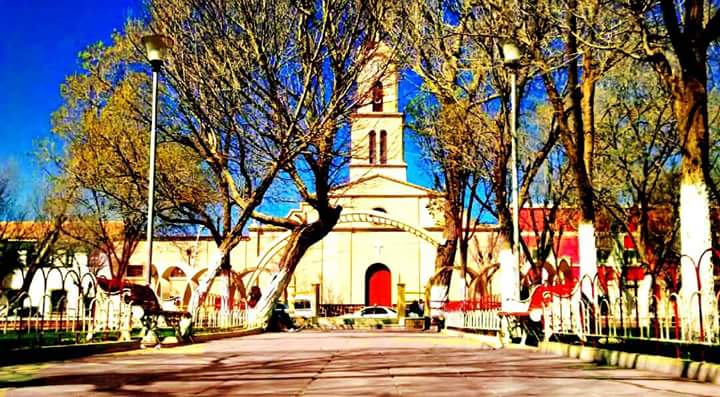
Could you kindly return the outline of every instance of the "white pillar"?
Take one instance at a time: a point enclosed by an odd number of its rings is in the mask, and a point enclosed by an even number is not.
[[[593,222],[580,221],[578,231],[578,241],[580,268],[580,279],[582,291],[589,299],[594,299],[593,288],[593,284],[597,271],[597,255],[595,241],[595,232]]]
[[[220,285],[221,307],[221,311],[225,312],[229,311],[230,287],[230,278],[229,276],[230,270],[228,269],[221,270]]]

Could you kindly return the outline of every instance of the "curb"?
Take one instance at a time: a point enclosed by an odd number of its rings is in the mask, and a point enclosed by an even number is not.
[[[51,346],[29,349],[10,350],[8,354],[0,355],[0,364],[1,366],[66,360],[100,354],[105,354],[122,352],[140,349],[141,342],[138,338],[137,340],[122,342],[107,342]],[[263,329],[258,328],[214,333],[208,333],[198,334],[193,336],[193,343],[202,343],[220,339],[253,335],[262,333]],[[187,345],[186,343],[172,342],[168,343],[161,343],[161,347],[173,347]]]
[[[720,364],[693,361],[669,357],[625,352],[577,345],[571,345],[555,342],[541,342],[538,347],[539,352],[574,358],[584,362],[613,366],[622,368],[642,370],[665,374],[673,377],[711,383],[720,385]]]
[[[453,329],[449,329],[445,328],[447,329],[442,330],[441,334],[451,336],[455,336],[468,339],[476,340],[485,344],[494,349],[499,349],[505,347],[500,339],[497,335],[488,335],[472,333],[464,332],[461,330]]]
[[[230,338],[237,337],[254,335],[258,334],[263,333],[263,328],[251,328],[253,329],[248,329],[233,331],[213,333],[206,333],[193,335],[193,343],[202,343],[220,339]]]
[[[0,356],[0,365],[11,365],[55,361],[64,360],[83,357],[98,354],[122,352],[140,348],[140,340],[134,340],[125,342],[107,342],[51,346],[29,349],[24,349],[12,350],[5,354]]]

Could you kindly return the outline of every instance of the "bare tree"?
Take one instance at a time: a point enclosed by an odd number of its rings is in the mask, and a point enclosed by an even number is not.
[[[629,69],[642,70],[648,67],[631,60],[626,60],[618,70],[608,75],[599,85],[599,107],[598,140],[599,154],[597,158],[598,169],[608,183],[597,187],[598,202],[616,223],[621,224],[624,234],[630,236],[637,251],[640,261],[646,265],[646,271],[655,278],[664,265],[678,257],[675,247],[677,239],[677,198],[679,193],[673,180],[677,178],[680,152],[677,137],[677,132],[670,95],[644,72],[631,77],[620,71]]]
[[[280,270],[258,303],[254,313],[259,324],[264,324],[274,301],[286,287],[296,266],[306,250],[330,231],[338,219],[341,209],[330,202],[330,180],[338,152],[337,133],[347,125],[349,115],[364,94],[357,95],[357,79],[378,47],[371,44],[380,39],[384,9],[383,2],[332,1],[324,2],[282,2],[246,1],[241,4],[218,1],[203,2],[158,0],[151,4],[152,30],[172,35],[177,43],[167,67],[168,81],[177,97],[173,107],[176,122],[171,129],[172,138],[192,149],[205,160],[223,194],[229,197],[236,210],[232,226],[223,233],[219,251],[224,257],[239,241],[250,217],[289,229],[292,233],[280,260]],[[293,180],[297,192],[318,212],[304,219],[289,219],[261,213],[258,208],[274,182],[282,174]],[[203,278],[192,299],[191,310],[201,303],[220,264],[214,263]]]
[[[517,26],[516,35],[528,52],[532,62],[538,66],[547,97],[555,113],[555,121],[565,153],[574,175],[578,204],[581,214],[578,227],[580,266],[580,275],[592,279],[596,273],[595,217],[597,212],[593,184],[596,134],[595,129],[595,93],[597,81],[618,62],[620,55],[601,51],[589,44],[595,36],[619,38],[613,29],[615,25],[611,14],[600,1],[584,1],[580,0],[558,1],[549,0],[530,4],[522,4],[518,8],[521,12],[507,15],[524,18],[524,22]],[[588,296],[592,295],[590,282],[583,285],[583,292]]]

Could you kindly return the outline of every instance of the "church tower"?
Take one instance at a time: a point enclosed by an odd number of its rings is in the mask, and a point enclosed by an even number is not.
[[[358,92],[361,96],[356,112],[351,115],[351,146],[350,177],[351,181],[379,174],[400,181],[407,181],[407,166],[404,160],[403,129],[403,114],[398,111],[398,72],[392,60],[391,49],[382,43],[378,43],[374,49],[373,57],[358,76]]]

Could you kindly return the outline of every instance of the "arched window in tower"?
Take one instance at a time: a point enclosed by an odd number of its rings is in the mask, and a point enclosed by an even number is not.
[[[369,155],[369,163],[372,164],[376,163],[376,134],[374,130],[371,130],[368,137]]]
[[[372,92],[372,108],[373,112],[383,112],[383,103],[384,95],[382,83],[378,81],[373,85]]]
[[[380,135],[380,163],[382,164],[386,164],[387,162],[387,133],[385,130],[381,130]]]

